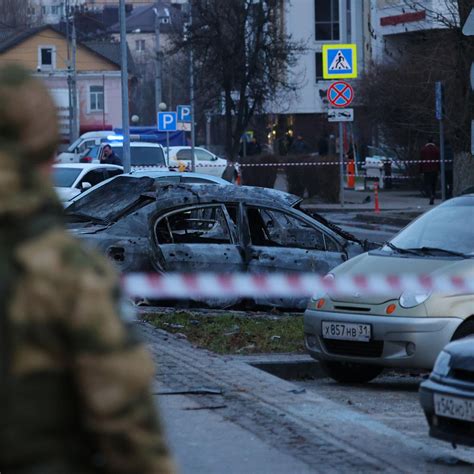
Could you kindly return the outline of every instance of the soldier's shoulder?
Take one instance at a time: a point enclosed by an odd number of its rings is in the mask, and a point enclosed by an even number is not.
[[[20,261],[25,268],[33,271],[62,274],[65,272],[73,272],[73,274],[86,272],[95,274],[98,276],[114,278],[115,272],[108,261],[101,255],[85,246],[61,227],[54,227],[43,233],[26,241],[19,246],[17,250],[17,255]]]

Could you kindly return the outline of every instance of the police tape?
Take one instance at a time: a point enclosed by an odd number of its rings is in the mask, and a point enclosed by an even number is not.
[[[195,168],[223,168],[234,165],[238,167],[288,167],[317,166],[346,165],[350,162],[346,161],[341,162],[339,161],[321,161],[315,162],[308,161],[310,162],[281,162],[259,163],[240,163],[238,162],[226,164],[214,164],[196,163]],[[392,161],[392,163],[408,164],[435,163],[440,163],[436,160],[428,160],[424,161],[420,160],[409,160],[405,161]],[[363,168],[370,167],[383,169],[383,165],[369,166],[371,165],[362,164]],[[453,160],[445,160],[445,163],[449,163]],[[190,168],[189,164],[186,169],[187,170],[191,169]],[[173,166],[173,168],[178,168],[178,166]]]
[[[184,274],[180,273],[150,274],[131,273],[123,277],[123,288],[128,297],[154,299],[187,299],[262,298],[306,298],[328,294],[358,296],[382,296],[393,299],[405,292],[415,295],[426,294],[430,292],[451,295],[474,294],[474,277],[415,275],[382,275],[378,274],[349,276],[325,277],[311,273],[286,274],[282,273],[226,273],[222,274],[208,273]]]

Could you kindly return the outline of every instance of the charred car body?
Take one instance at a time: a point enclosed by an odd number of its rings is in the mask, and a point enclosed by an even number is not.
[[[314,272],[323,275],[340,263],[364,251],[366,245],[328,222],[320,216],[306,214],[299,209],[300,197],[265,188],[209,185],[157,185],[153,179],[139,178],[132,185],[116,179],[115,189],[89,195],[89,202],[67,208],[69,221],[75,221],[71,228],[74,233],[96,246],[117,264],[121,272],[142,271],[175,272],[242,272],[261,273],[278,271],[283,272]],[[261,299],[257,304],[305,308],[306,300],[294,301]]]

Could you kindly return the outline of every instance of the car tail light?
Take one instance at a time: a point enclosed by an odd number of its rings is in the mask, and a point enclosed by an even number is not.
[[[396,305],[394,304],[389,304],[386,309],[386,314],[392,314],[396,309]]]
[[[81,163],[92,163],[93,160],[92,157],[88,156],[84,157],[83,156],[80,160]]]

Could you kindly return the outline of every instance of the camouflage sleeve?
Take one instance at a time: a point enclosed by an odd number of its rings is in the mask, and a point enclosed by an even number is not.
[[[91,268],[81,268],[77,275],[76,302],[69,320],[74,369],[80,397],[84,406],[84,427],[96,438],[107,472],[120,473],[166,474],[176,472],[169,454],[150,391],[154,370],[151,358],[143,346],[133,335],[133,328],[127,327],[119,316],[119,293],[115,274],[99,258]]]

